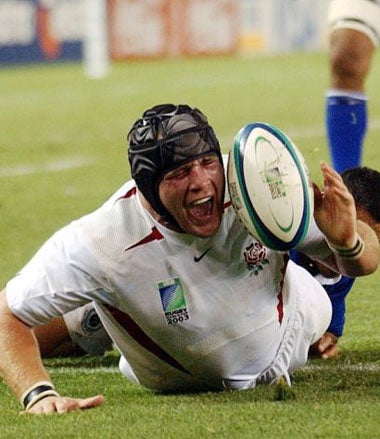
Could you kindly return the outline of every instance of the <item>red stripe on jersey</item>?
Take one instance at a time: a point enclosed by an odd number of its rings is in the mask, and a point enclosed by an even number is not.
[[[282,323],[284,311],[283,310],[283,293],[284,279],[287,265],[289,260],[289,256],[288,254],[284,254],[284,265],[281,270],[282,276],[282,278],[280,284],[280,290],[277,297],[278,297],[278,303],[277,307],[278,315],[278,319],[280,324]]]
[[[135,244],[125,249],[125,251],[129,250],[138,246],[141,245],[148,243],[154,240],[159,240],[163,239],[163,237],[156,227],[153,227],[151,233],[147,236]],[[137,191],[137,187],[133,187],[117,200],[125,199],[130,198],[130,197],[135,195]]]
[[[155,240],[160,240],[164,238],[162,234],[160,233],[156,227],[153,227],[151,233],[135,244],[125,249],[125,251],[138,247],[138,246],[146,244]]]
[[[171,366],[187,374],[191,374],[175,359],[166,352],[149,337],[132,319],[129,315],[111,306],[105,305],[113,317],[126,331],[138,344]]]
[[[118,200],[123,199],[129,198],[130,197],[136,194],[137,190],[137,188],[135,187],[133,187],[122,196],[118,198]]]

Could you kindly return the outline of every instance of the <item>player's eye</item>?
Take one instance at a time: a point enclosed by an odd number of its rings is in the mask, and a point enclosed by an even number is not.
[[[185,165],[183,166],[178,168],[174,170],[167,173],[164,178],[167,180],[173,179],[177,179],[185,177],[188,174],[191,167],[190,165]]]
[[[218,158],[214,155],[210,156],[203,157],[202,162],[202,164],[206,165],[210,165],[214,164],[218,162]]]

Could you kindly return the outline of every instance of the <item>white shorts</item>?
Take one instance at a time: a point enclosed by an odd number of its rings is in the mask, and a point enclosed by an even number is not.
[[[91,355],[104,355],[105,352],[112,349],[113,345],[111,340],[103,326],[92,304],[90,303],[68,313],[63,316],[66,325],[70,336],[74,344],[79,346],[82,350]]]
[[[305,288],[302,294],[298,295],[298,301],[297,310],[288,326],[282,342],[276,356],[269,367],[264,371],[260,375],[257,379],[257,383],[273,383],[278,377],[284,377],[287,381],[289,385],[291,384],[289,374],[291,374],[305,365],[308,359],[308,353],[310,346],[318,340],[325,332],[331,320],[332,312],[332,307],[331,302],[324,288],[312,290]]]
[[[378,2],[371,0],[331,0],[328,13],[328,25],[331,31],[341,28],[357,30],[367,35],[371,40],[375,46],[378,46],[380,41],[380,5]]]
[[[245,389],[254,387],[260,383],[273,383],[277,378],[284,377],[289,385],[291,385],[289,374],[304,366],[308,359],[308,354],[310,346],[320,338],[325,332],[331,320],[332,312],[332,307],[331,302],[326,292],[320,284],[307,271],[300,267],[289,261],[285,288],[298,289],[295,311],[290,318],[280,346],[275,356],[269,365],[262,371],[251,376],[238,375],[229,379],[224,381],[225,388],[234,389]]]

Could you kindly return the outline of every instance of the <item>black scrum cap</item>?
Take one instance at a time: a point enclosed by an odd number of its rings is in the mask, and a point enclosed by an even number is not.
[[[158,190],[159,184],[165,173],[202,156],[213,154],[217,155],[223,164],[219,143],[212,128],[208,123],[206,116],[199,110],[186,105],[163,104],[151,108],[144,112],[141,119],[137,120],[128,134],[129,147],[128,154],[132,176],[141,192],[155,210],[169,222],[174,221],[159,199]]]

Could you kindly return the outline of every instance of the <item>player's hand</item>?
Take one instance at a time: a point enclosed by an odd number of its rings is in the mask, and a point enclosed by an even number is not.
[[[323,178],[323,183],[324,187],[322,192],[314,185],[315,207],[314,216],[318,226],[332,245],[339,248],[351,248],[355,245],[357,238],[357,221],[355,203],[352,195],[344,183],[341,176],[323,161],[320,166]]]
[[[310,355],[326,360],[327,359],[335,358],[339,355],[338,341],[338,337],[330,332],[326,332],[320,339],[311,346],[310,351]]]
[[[53,396],[45,398],[39,401],[35,404],[27,411],[20,412],[23,414],[25,413],[36,414],[48,414],[57,413],[61,414],[73,411],[93,408],[99,406],[104,402],[104,398],[101,394],[96,396],[83,399],[77,398],[71,398],[59,396],[60,397]]]

